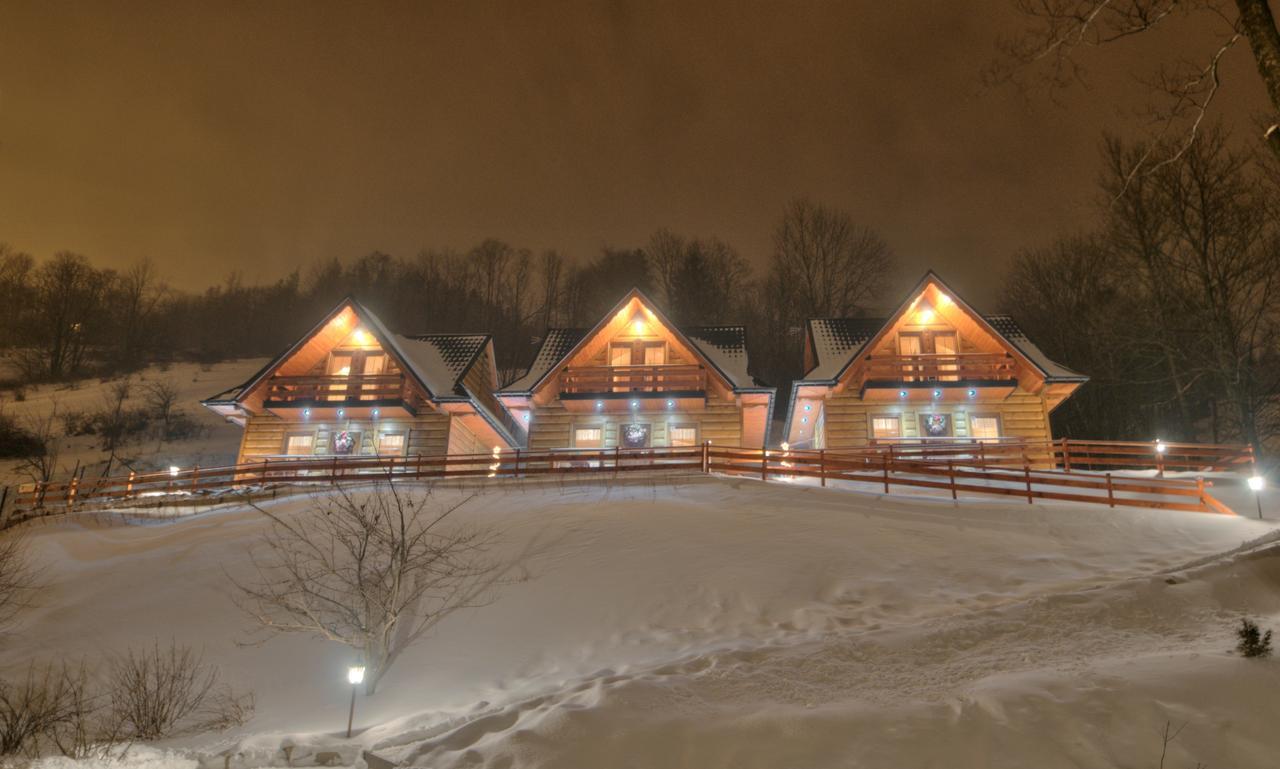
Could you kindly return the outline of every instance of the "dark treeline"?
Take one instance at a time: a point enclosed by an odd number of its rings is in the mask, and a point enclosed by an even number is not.
[[[1259,450],[1280,435],[1280,240],[1280,200],[1274,158],[1239,152],[1222,132],[1211,132],[1185,150],[1106,140],[1099,220],[1095,229],[1019,255],[1004,283],[1003,304],[1052,357],[1091,376],[1091,381],[1054,414],[1056,434],[1082,437],[1247,442]],[[1148,170],[1133,172],[1144,157],[1176,157]]]
[[[399,333],[484,331],[493,334],[504,380],[516,376],[528,362],[538,339],[549,326],[591,326],[632,287],[641,287],[680,324],[746,323],[757,377],[783,384],[801,374],[800,330],[806,316],[856,315],[879,293],[892,268],[891,252],[878,235],[838,211],[806,200],[796,200],[780,216],[767,269],[758,277],[735,248],[717,239],[685,236],[661,229],[638,249],[606,248],[592,258],[578,261],[555,251],[531,252],[491,238],[464,252],[426,250],[412,257],[373,253],[353,259],[320,262],[269,285],[245,285],[236,274],[199,295],[167,289],[153,264],[144,261],[124,271],[95,268],[84,256],[62,252],[43,262],[0,244],[0,330],[24,381],[54,381],[70,377],[126,371],[154,361],[189,359],[204,361],[277,354],[301,335],[345,295],[355,295]]]

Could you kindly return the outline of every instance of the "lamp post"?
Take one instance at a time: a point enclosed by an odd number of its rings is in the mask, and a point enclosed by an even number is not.
[[[1258,519],[1263,519],[1260,499],[1261,492],[1265,487],[1265,476],[1255,474],[1248,479],[1248,486],[1254,493],[1257,506]]]
[[[364,681],[365,666],[350,666],[348,670],[347,678],[352,687],[348,723],[346,737],[350,739],[352,729],[357,687]]]

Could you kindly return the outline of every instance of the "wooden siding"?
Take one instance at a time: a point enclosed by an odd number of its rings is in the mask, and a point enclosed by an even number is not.
[[[871,440],[870,425],[872,416],[895,415],[900,416],[903,439],[920,437],[919,414],[946,413],[952,415],[954,438],[969,438],[969,416],[974,415],[999,415],[1001,423],[1001,436],[1043,441],[1051,439],[1047,413],[1047,402],[1038,394],[1018,390],[1003,400],[940,403],[936,405],[914,403],[901,405],[862,401],[856,394],[847,391],[837,394],[826,401],[822,415],[825,448],[844,448],[867,446]]]
[[[669,446],[668,428],[673,425],[690,425],[698,427],[698,443],[710,440],[714,445],[735,447],[742,446],[742,411],[733,403],[710,403],[704,410],[688,412],[667,409],[618,414],[569,413],[560,403],[554,403],[537,410],[530,425],[529,446],[530,450],[544,450],[561,448],[573,448],[573,433],[576,428],[602,427],[605,447],[617,447],[619,424],[642,423],[650,425],[651,446]]]
[[[407,454],[438,455],[445,453],[449,442],[450,416],[442,413],[433,413],[406,420],[354,421],[316,423],[283,419],[270,414],[249,417],[246,422],[238,459],[243,462],[259,458],[280,456],[284,453],[286,436],[301,433],[314,434],[313,455],[327,456],[333,432],[340,429],[361,433],[360,455],[375,454],[376,436],[379,432],[407,432]]]

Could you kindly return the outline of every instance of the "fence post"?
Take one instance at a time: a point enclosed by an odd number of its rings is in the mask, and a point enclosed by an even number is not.
[[[126,492],[128,496],[132,496],[134,488],[134,484],[136,476],[136,471],[131,470],[129,474],[128,480],[126,488]]]
[[[709,441],[704,441],[702,448],[702,472],[705,474],[709,474]]]
[[[1033,504],[1033,498],[1031,478],[1030,469],[1028,464],[1024,464],[1024,473],[1026,485],[1028,503]]]
[[[619,471],[620,461],[620,446],[615,446],[614,467],[614,479],[616,479]]]
[[[826,485],[826,474],[825,453],[825,449],[820,449],[819,464],[820,462],[820,485],[825,488]]]
[[[955,473],[954,460],[948,460],[948,472],[951,494],[954,500],[958,499],[957,495]]]
[[[520,450],[518,446],[514,448],[515,454],[514,477],[518,479],[520,476]]]
[[[1207,511],[1208,507],[1205,497],[1205,482],[1203,476],[1197,476],[1196,481],[1198,495],[1198,499],[1200,506]]]
[[[762,481],[767,481],[768,469],[768,448],[762,449],[761,472],[761,477]]]
[[[1069,443],[1067,437],[1061,438],[1062,450],[1063,468],[1065,472],[1070,472],[1071,470],[1069,447]]]
[[[199,469],[199,465],[194,465],[192,473],[192,489],[194,490],[198,487]]]
[[[884,491],[887,495],[890,489],[889,470],[889,454],[882,454],[883,476]],[[890,446],[890,451],[892,451],[892,446]]]
[[[1112,473],[1108,471],[1105,475],[1106,479],[1107,493],[1109,507],[1114,508],[1115,506],[1114,492],[1112,480]]]
[[[1164,478],[1164,453],[1159,450],[1160,441],[1156,441],[1153,445],[1153,450],[1156,455],[1157,477]]]
[[[337,477],[337,472],[338,458],[336,455],[332,458],[331,465],[331,485],[336,485]]]
[[[66,503],[67,507],[73,506],[78,488],[79,481],[78,477],[73,476],[67,487],[66,494]]]
[[[985,442],[981,442],[983,443],[979,443],[979,467],[985,470],[986,468],[986,461]]]

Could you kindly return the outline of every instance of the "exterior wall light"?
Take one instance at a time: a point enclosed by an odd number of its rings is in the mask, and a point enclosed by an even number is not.
[[[942,396],[942,391],[939,389],[935,389],[932,394],[934,399],[940,399]]]
[[[907,391],[905,390],[900,390],[899,395],[900,399],[906,399],[908,395]]]
[[[977,393],[978,392],[974,389],[969,389],[967,393],[968,397],[972,399],[976,397]]]

